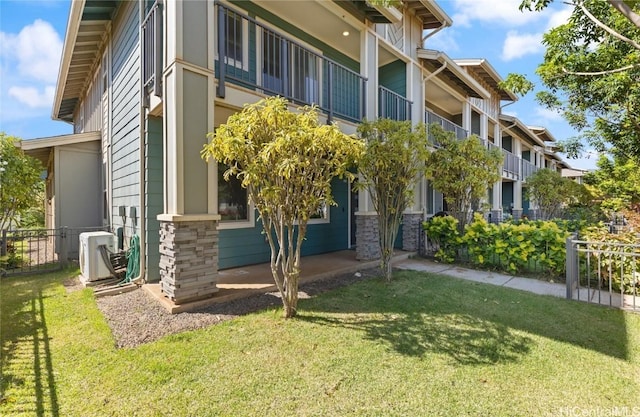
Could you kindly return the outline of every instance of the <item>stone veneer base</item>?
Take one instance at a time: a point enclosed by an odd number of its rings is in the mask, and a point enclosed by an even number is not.
[[[377,220],[377,216],[373,214],[356,214],[356,260],[371,260],[380,259],[381,255],[379,245],[379,230]]]
[[[402,249],[405,251],[415,251],[418,249],[419,241],[419,234],[422,230],[423,213],[403,213],[402,229],[403,233],[402,238]]]
[[[218,291],[217,285],[218,267],[218,237],[217,222],[212,220],[180,221],[173,222],[160,220],[160,272],[162,292],[170,299],[176,303],[182,303],[209,297]]]

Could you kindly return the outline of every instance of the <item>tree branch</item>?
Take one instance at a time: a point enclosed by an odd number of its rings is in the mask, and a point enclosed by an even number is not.
[[[633,24],[640,29],[640,15],[634,12],[631,7],[622,0],[607,0],[608,3],[619,12]]]
[[[600,71],[596,72],[580,72],[570,71],[563,67],[562,72],[569,75],[582,76],[590,76],[607,75],[620,72],[626,71],[633,68],[640,66],[640,64],[631,64],[624,67],[619,68],[611,70]]]
[[[640,44],[622,35],[609,27],[600,21],[588,11],[581,1],[578,5],[586,16],[591,20],[599,27],[608,33],[612,36],[618,39],[627,43],[632,46],[636,49],[640,50]],[[616,2],[613,0],[609,0],[609,3]]]

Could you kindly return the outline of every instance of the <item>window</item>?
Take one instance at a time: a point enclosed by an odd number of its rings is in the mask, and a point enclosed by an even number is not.
[[[311,104],[319,104],[319,60],[317,56],[311,52],[304,49],[292,43],[293,55],[292,65],[293,85],[293,97],[298,100]]]
[[[271,92],[286,95],[284,91],[284,77],[282,73],[282,60],[284,44],[283,40],[276,34],[265,29],[263,33],[262,52],[263,63],[262,68],[263,86]]]
[[[308,46],[302,46],[283,37],[267,28],[263,28],[261,39],[262,85],[268,93],[279,94],[305,104],[319,104],[320,96],[320,60],[319,53],[314,51]]]
[[[245,222],[250,221],[248,198],[247,190],[241,186],[241,181],[234,176],[230,177],[228,182],[224,179],[224,174],[228,167],[222,163],[218,163],[218,212],[221,216],[222,221],[236,222],[241,221]]]
[[[311,215],[310,219],[310,223],[320,223],[329,222],[330,218],[329,217],[330,209],[326,202],[322,202],[315,213]]]

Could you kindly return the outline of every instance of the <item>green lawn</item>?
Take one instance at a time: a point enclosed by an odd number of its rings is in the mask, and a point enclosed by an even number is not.
[[[271,415],[366,416],[489,416],[602,415],[611,410],[627,410],[628,415],[640,415],[640,383],[640,315],[434,275],[399,271],[390,285],[374,279],[301,302],[299,319],[281,320],[281,312],[273,310],[247,316],[206,329],[174,335],[134,349],[115,349],[112,335],[89,290],[67,293],[61,282],[76,271],[43,276],[0,279],[2,367],[0,415],[15,416],[255,416]]]

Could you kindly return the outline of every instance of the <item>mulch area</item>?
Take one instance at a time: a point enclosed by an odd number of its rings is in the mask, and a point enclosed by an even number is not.
[[[98,307],[104,315],[113,333],[115,345],[119,348],[132,348],[144,343],[151,342],[165,336],[179,332],[204,328],[250,313],[270,308],[275,308],[282,305],[279,294],[270,293],[256,294],[226,302],[213,304],[193,311],[171,314],[166,310],[144,290],[138,289],[133,291],[115,295],[96,298]],[[300,284],[300,298],[312,297],[322,293],[368,279],[381,276],[378,267],[357,272],[339,275],[331,278]],[[64,282],[67,291],[79,290],[83,286],[75,279]]]

